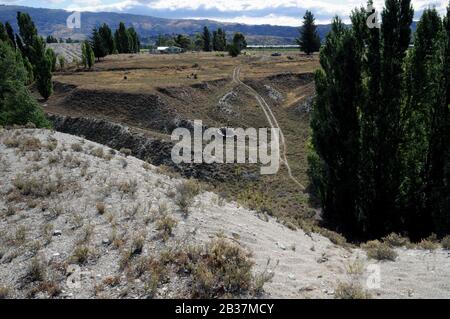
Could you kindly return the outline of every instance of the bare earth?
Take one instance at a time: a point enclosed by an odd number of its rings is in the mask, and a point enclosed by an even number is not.
[[[365,268],[371,264],[380,265],[381,288],[368,290],[374,298],[450,298],[450,252],[440,249],[434,251],[397,249],[398,257],[394,262],[379,262],[368,260],[363,250],[338,247],[320,235],[291,230],[271,218],[261,218],[256,212],[240,207],[235,202],[225,202],[212,192],[203,192],[196,197],[187,217],[181,216],[172,196],[182,180],[168,175],[160,170],[137,159],[119,154],[108,156],[111,149],[78,137],[45,130],[1,130],[0,135],[0,288],[5,287],[10,291],[9,297],[25,297],[29,286],[24,277],[34,256],[39,256],[48,266],[47,275],[59,284],[62,290],[60,298],[130,298],[145,297],[145,284],[137,279],[129,280],[119,269],[120,252],[108,242],[113,232],[121,237],[126,247],[137,233],[145,237],[142,255],[152,255],[170,247],[181,247],[187,244],[202,243],[220,235],[238,244],[253,254],[256,274],[268,267],[276,276],[264,287],[268,298],[332,298],[339,282],[359,281],[366,288],[367,270],[357,276],[350,274],[349,267],[359,262]],[[70,265],[67,261],[79,240],[84,240],[91,253],[87,263],[82,266],[81,287],[73,287],[66,282]],[[172,237],[165,243],[156,237],[157,231],[149,216],[161,206],[166,206],[170,216],[178,221]],[[159,288],[156,297],[167,298],[184,296],[177,287],[183,282],[182,278],[173,278]],[[25,177],[29,183],[37,183],[39,189],[27,194],[17,192],[17,181]],[[119,276],[119,283],[113,287],[100,287],[102,282],[109,276]],[[41,141],[40,146],[14,145],[13,141],[28,141],[34,137]],[[105,203],[105,213],[99,214],[95,205],[100,202]],[[49,297],[42,292],[34,296],[40,298]],[[133,191],[122,186],[135,184]],[[54,190],[48,186],[56,182]],[[82,148],[72,147],[75,143]]]

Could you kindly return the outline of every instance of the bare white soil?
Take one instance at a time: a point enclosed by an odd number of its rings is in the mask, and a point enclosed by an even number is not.
[[[58,282],[62,290],[59,297],[66,298],[122,297],[131,298],[145,297],[145,282],[128,280],[119,268],[120,250],[113,247],[113,238],[122,237],[124,246],[130,245],[136,235],[145,237],[142,255],[151,255],[165,247],[181,247],[185,245],[203,243],[222,235],[252,253],[255,263],[254,272],[274,271],[274,278],[264,286],[268,298],[333,298],[337,284],[358,281],[375,298],[450,298],[450,252],[440,249],[433,251],[397,249],[398,256],[395,262],[380,262],[368,260],[363,250],[342,248],[333,244],[323,236],[289,229],[271,218],[266,218],[235,203],[225,202],[214,193],[204,192],[196,197],[187,217],[182,215],[173,198],[182,179],[171,177],[160,170],[137,159],[119,154],[112,155],[109,148],[74,136],[43,130],[3,130],[0,135],[0,286],[9,290],[9,297],[26,297],[26,276],[33,258],[39,256],[48,266],[47,276]],[[72,285],[67,280],[71,273],[67,262],[80,242],[86,243],[91,251],[88,262],[80,268],[81,286]],[[155,224],[151,220],[153,213],[163,208],[178,222],[172,237],[165,243],[159,238]],[[156,298],[178,298],[173,292],[178,279],[174,277],[170,282],[159,289]],[[35,196],[19,194],[17,188],[18,180],[39,184]],[[31,137],[41,140],[41,146],[33,151],[33,146],[11,146],[11,140],[25,141]],[[99,289],[99,285],[111,276],[119,276],[120,283],[114,287]],[[380,280],[380,288],[370,289],[367,285],[367,277],[373,278]],[[363,272],[356,275],[350,271],[356,264],[363,267]],[[106,211],[102,214],[98,213],[97,203],[104,203]],[[376,277],[378,265],[381,277]],[[35,297],[47,297],[41,293]]]

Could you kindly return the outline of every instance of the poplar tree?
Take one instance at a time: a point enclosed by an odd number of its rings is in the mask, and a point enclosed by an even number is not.
[[[303,18],[303,25],[300,30],[300,37],[297,41],[300,46],[301,51],[302,51],[309,55],[315,52],[319,51],[321,43],[320,38],[317,32],[317,28],[315,24],[315,18],[311,11],[307,10]]]

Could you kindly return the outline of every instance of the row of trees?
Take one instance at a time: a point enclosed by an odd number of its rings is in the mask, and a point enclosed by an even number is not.
[[[9,23],[4,24],[0,23],[0,125],[10,125],[15,124],[24,125],[28,123],[33,123],[38,127],[50,127],[50,123],[45,117],[42,110],[39,105],[29,92],[28,85],[36,81],[37,87],[42,96],[46,98],[50,95],[52,90],[51,79],[51,72],[53,65],[54,52],[45,48],[45,44],[43,39],[37,35],[37,31],[31,19],[28,15],[19,12],[17,16],[20,30],[19,34],[15,34]]]
[[[17,20],[19,28],[19,34],[16,34],[11,26],[8,22],[4,24],[0,23],[0,39],[4,44],[8,44],[12,49],[21,53],[22,63],[27,71],[27,85],[35,82],[38,90],[42,97],[46,99],[53,93],[52,77],[52,73],[55,69],[57,60],[56,55],[51,48],[47,48],[44,39],[39,36],[36,28],[30,16],[25,13],[18,12],[17,16]]]
[[[180,34],[174,37],[166,37],[161,35],[157,38],[156,43],[157,46],[177,46],[185,50],[192,50],[209,52],[214,51],[228,51],[233,56],[239,55],[241,52],[247,45],[245,37],[242,33],[235,33],[231,43],[227,44],[227,38],[226,33],[221,27],[211,33],[206,25],[201,33],[196,34],[193,39],[185,35]]]
[[[312,149],[309,159],[312,184],[321,201],[326,220],[338,230],[356,239],[378,238],[390,232],[406,233],[414,239],[420,239],[434,232],[442,236],[450,232],[450,97],[450,5],[446,16],[443,20],[435,9],[426,9],[418,24],[413,48],[409,48],[411,37],[411,25],[414,13],[410,0],[386,0],[382,16],[381,29],[367,27],[367,20],[372,13],[362,8],[352,12],[352,28],[346,27],[338,17],[334,19],[331,30],[320,53],[321,70],[316,73],[317,98],[311,125],[313,130]]]
[[[234,34],[232,42],[233,43],[227,44],[226,32],[220,28],[216,31],[210,32],[207,26],[205,26],[202,33],[201,37],[203,44],[203,51],[207,52],[214,51],[228,51],[230,55],[234,57],[240,54],[243,49],[247,46],[247,43],[244,35],[238,32]]]

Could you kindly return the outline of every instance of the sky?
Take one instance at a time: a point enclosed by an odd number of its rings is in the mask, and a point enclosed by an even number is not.
[[[107,11],[148,15],[166,18],[179,18],[208,19],[226,22],[234,22],[250,24],[266,24],[292,26],[297,26],[301,25],[303,15],[306,9],[310,10],[315,14],[317,24],[329,23],[332,17],[337,14],[345,21],[353,8],[364,5],[366,0],[0,0],[0,4],[11,4],[46,8],[63,9],[70,11]],[[416,20],[425,7],[435,6],[443,15],[450,0],[412,0],[416,13]],[[383,0],[374,0],[377,9],[382,9]]]

